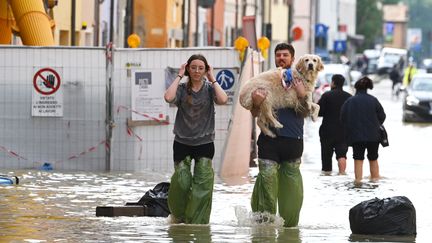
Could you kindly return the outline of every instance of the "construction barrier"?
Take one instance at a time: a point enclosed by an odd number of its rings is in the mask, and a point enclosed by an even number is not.
[[[230,98],[229,104],[216,107],[216,132],[214,166],[216,173],[220,171],[232,114],[232,110],[238,88],[238,79],[240,64],[237,52],[231,48],[137,49],[93,48],[69,47],[34,47],[0,46],[0,85],[0,168],[21,169],[38,168],[47,162],[56,170],[117,171],[143,171],[147,170],[169,172],[173,170],[172,148],[173,138],[173,124],[177,108],[169,105],[163,99],[163,93],[177,73],[179,67],[193,54],[202,53],[214,68],[216,77]]]

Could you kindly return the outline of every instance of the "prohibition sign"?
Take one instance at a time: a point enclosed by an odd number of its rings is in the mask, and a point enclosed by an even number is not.
[[[34,87],[38,93],[42,94],[43,95],[50,95],[54,93],[59,89],[60,85],[60,77],[59,75],[54,69],[50,68],[43,68],[38,71],[34,76],[33,81]]]

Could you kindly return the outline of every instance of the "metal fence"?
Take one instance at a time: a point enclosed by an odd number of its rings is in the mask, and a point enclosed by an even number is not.
[[[172,161],[173,124],[176,108],[165,103],[160,105],[164,113],[162,117],[154,117],[137,108],[133,98],[135,90],[133,80],[139,72],[148,72],[153,74],[153,82],[158,88],[150,96],[163,99],[163,93],[169,81],[169,72],[174,72],[193,54],[202,53],[216,70],[234,70],[234,83],[236,83],[240,65],[236,51],[230,48],[142,49],[118,49],[108,50],[101,48],[23,47],[0,46],[0,169],[21,169],[36,168],[48,163],[56,169],[64,170],[117,171],[142,171],[146,170],[171,171],[173,166]],[[232,105],[216,106],[216,133],[214,166],[217,172],[221,166],[222,154],[231,114]],[[238,87],[235,85],[227,90],[232,98]]]

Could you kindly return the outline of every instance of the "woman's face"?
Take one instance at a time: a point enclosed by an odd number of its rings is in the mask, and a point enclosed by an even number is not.
[[[201,80],[206,73],[206,69],[205,64],[202,60],[195,59],[190,63],[188,67],[189,76],[193,81]]]

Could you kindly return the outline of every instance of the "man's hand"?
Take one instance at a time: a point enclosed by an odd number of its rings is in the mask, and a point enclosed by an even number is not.
[[[292,83],[291,88],[292,88],[296,91],[298,99],[299,98],[304,98],[306,95],[306,91],[303,83],[301,79],[299,78],[294,78],[293,82]]]
[[[252,97],[253,106],[255,107],[259,107],[265,99],[267,95],[267,91],[266,90],[262,88],[259,88],[254,91],[253,92],[251,97]]]
[[[259,88],[254,91],[253,91],[251,96],[253,105],[251,112],[254,117],[258,116],[260,112],[260,107],[262,103],[266,98],[267,94],[267,92],[265,89]]]

